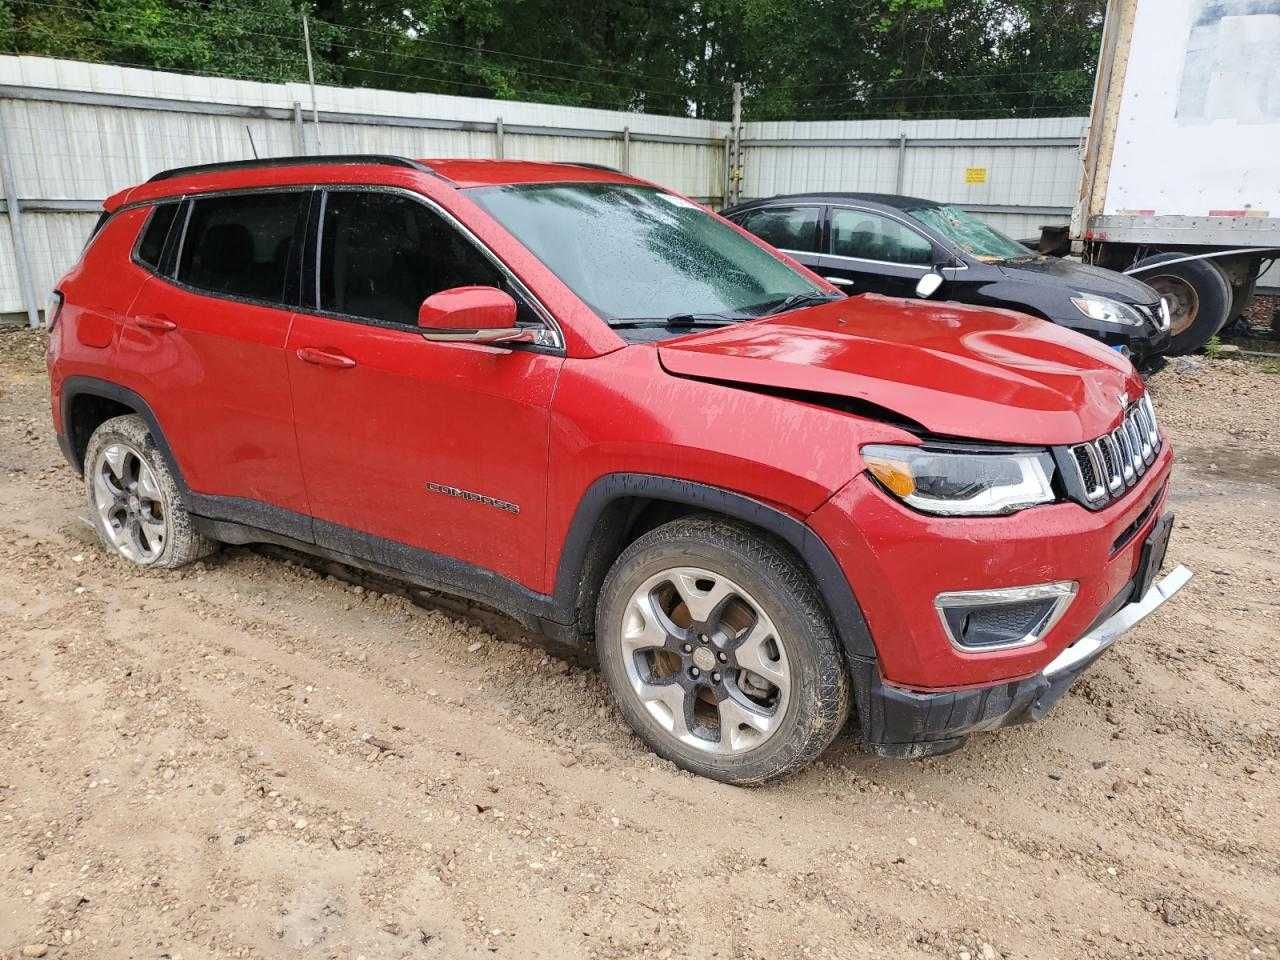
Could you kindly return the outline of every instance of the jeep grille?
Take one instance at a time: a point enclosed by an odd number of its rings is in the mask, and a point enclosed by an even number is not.
[[[1094,440],[1069,447],[1069,464],[1074,469],[1081,493],[1088,506],[1096,508],[1118,499],[1144,475],[1155,460],[1161,445],[1157,421],[1150,399],[1145,393],[1142,398],[1128,407],[1121,423],[1115,430]]]

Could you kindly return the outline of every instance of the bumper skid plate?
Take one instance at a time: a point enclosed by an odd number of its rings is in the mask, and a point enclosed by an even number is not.
[[[1152,585],[1141,597],[1125,604],[1060,653],[1039,675],[979,688],[937,693],[919,692],[884,684],[873,661],[858,665],[865,672],[860,686],[869,692],[859,705],[864,741],[873,753],[897,757],[919,757],[943,754],[960,747],[969,734],[1039,720],[1055,705],[1077,677],[1119,638],[1174,596],[1193,576],[1189,569],[1180,565]]]

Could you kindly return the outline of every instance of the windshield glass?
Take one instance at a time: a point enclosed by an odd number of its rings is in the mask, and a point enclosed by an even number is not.
[[[910,216],[936,231],[958,248],[980,260],[1008,260],[1038,256],[1035,252],[1001,233],[968,212],[954,206],[928,207],[908,211]]]
[[[684,315],[716,315],[733,319],[754,318],[795,294],[830,294],[695,204],[653,188],[619,184],[545,184],[476,188],[468,193],[607,322],[665,318]]]

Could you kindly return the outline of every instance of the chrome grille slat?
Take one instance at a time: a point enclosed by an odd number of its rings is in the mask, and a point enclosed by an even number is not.
[[[1134,462],[1135,475],[1142,475],[1145,466],[1142,448],[1142,438],[1135,419],[1131,413],[1125,416],[1124,428],[1129,433]]]
[[[1069,462],[1075,471],[1075,479],[1087,505],[1096,508],[1123,497],[1128,489],[1134,486],[1155,461],[1161,445],[1154,409],[1148,396],[1144,394],[1138,401],[1128,406],[1119,425],[1110,432],[1094,440],[1069,447]]]
[[[1107,485],[1109,492],[1113,495],[1124,488],[1124,480],[1120,465],[1120,452],[1113,435],[1107,434],[1100,438],[1097,443],[1105,464],[1107,475]]]
[[[1125,483],[1131,486],[1136,480],[1136,476],[1131,437],[1123,424],[1113,435],[1117,441],[1121,454],[1122,471]]]

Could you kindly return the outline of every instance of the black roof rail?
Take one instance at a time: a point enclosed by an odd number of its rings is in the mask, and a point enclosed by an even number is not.
[[[291,156],[208,163],[168,169],[154,175],[146,182],[153,182],[171,179],[178,176],[231,170],[303,165],[334,164],[376,164],[408,168],[438,176],[430,167],[418,161],[400,156],[371,154],[340,154],[333,155]]]

